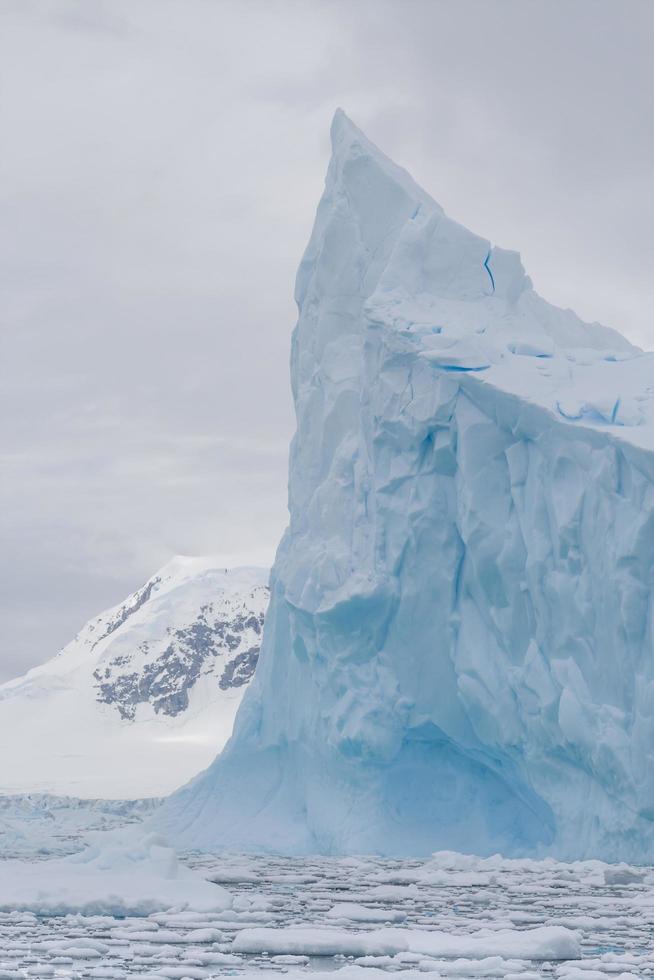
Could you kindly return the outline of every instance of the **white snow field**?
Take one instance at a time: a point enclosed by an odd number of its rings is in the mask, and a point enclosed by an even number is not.
[[[236,711],[256,666],[265,611],[268,603],[268,570],[257,568],[224,569],[217,558],[176,557],[120,605],[91,620],[57,656],[23,676],[0,686],[0,794],[50,793],[77,797],[134,798],[162,796],[174,790],[210,763],[230,735]]]
[[[313,232],[296,279],[299,319],[292,345],[292,383],[298,422],[290,459],[290,524],[276,557],[260,665],[237,716],[233,737],[213,766],[162,806],[157,826],[182,846],[288,853],[369,853],[423,855],[437,849],[645,861],[654,859],[654,600],[654,356],[636,349],[616,332],[548,304],[535,293],[518,257],[461,227],[338,111],[332,127],[333,153]]]

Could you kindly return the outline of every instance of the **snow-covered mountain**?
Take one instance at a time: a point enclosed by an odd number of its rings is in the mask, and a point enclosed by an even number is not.
[[[0,687],[0,793],[46,792],[86,797],[135,798],[168,794],[210,763],[231,733],[235,713],[256,666],[268,597],[268,571],[260,568],[224,569],[216,559],[176,557],[124,602],[90,621],[55,658]]]
[[[333,153],[312,236],[297,276],[298,323],[292,349],[292,383],[298,422],[290,463],[290,525],[277,554],[259,669],[239,712],[232,739],[214,765],[156,811],[159,825],[188,845],[290,852],[422,853],[445,848],[482,853],[545,853],[647,861],[654,856],[654,356],[636,349],[615,331],[550,305],[535,292],[517,253],[501,249],[457,224],[403,171],[390,161],[340,112],[332,128]]]

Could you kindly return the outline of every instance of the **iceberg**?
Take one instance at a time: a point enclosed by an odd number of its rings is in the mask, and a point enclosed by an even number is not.
[[[420,855],[439,850],[645,862],[654,860],[654,407],[654,360],[613,330],[550,305],[535,292],[517,253],[499,248],[458,224],[338,110],[332,125],[332,156],[315,225],[296,280],[299,319],[292,340],[291,373],[298,425],[290,453],[289,526],[277,551],[258,672],[239,709],[232,738],[211,767],[170,798],[155,819],[182,846],[296,853]]]

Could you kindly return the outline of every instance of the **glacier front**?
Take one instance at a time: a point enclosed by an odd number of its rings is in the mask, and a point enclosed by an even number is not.
[[[238,713],[233,738],[212,766],[169,800],[158,819],[178,842],[194,847],[287,852],[422,854],[438,849],[642,861],[654,859],[654,402],[654,360],[607,327],[582,322],[572,311],[555,308],[536,294],[517,253],[501,249],[457,224],[339,111],[332,125],[333,153],[313,232],[297,276],[298,323],[292,343],[292,385],[298,420],[290,458],[290,524],[277,553],[259,668]]]

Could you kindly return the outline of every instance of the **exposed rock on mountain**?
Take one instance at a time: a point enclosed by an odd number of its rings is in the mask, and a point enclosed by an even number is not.
[[[224,569],[213,559],[176,558],[126,601],[88,623],[60,654],[23,677],[0,686],[0,792],[46,792],[115,798],[165,795],[207,765],[229,736],[238,704],[257,666],[264,616],[268,601],[267,571],[259,568]]]

